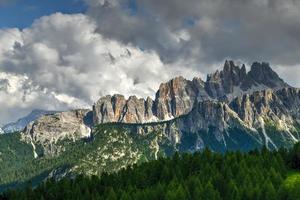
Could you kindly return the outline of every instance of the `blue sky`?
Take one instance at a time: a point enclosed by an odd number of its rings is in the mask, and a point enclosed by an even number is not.
[[[56,12],[69,13],[74,13],[85,12],[86,6],[83,1],[79,0],[15,0],[14,2],[8,3],[0,6],[0,28],[13,28],[11,27],[25,28],[31,25],[34,20],[42,16],[51,14]]]

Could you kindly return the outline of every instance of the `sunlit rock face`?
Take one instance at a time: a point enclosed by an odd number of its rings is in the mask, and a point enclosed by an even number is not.
[[[148,122],[157,121],[157,120],[153,112],[153,101],[149,96],[146,100],[141,98],[140,99],[135,96],[132,96],[127,99],[122,95],[115,95],[111,96],[109,95],[101,98],[93,107],[93,120],[95,124],[111,122],[137,123],[144,123]]]

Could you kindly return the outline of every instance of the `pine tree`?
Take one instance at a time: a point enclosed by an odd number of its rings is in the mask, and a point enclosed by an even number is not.
[[[231,180],[228,185],[227,197],[225,199],[231,200],[235,199],[233,200],[237,200],[241,199],[240,192],[240,191],[237,186],[235,182],[232,180]]]
[[[107,196],[106,200],[117,200],[118,199],[116,194],[113,188],[110,188]]]
[[[268,199],[269,200],[276,200],[277,198],[277,194],[273,185],[269,179],[267,179],[264,184],[262,188],[262,192],[260,198],[262,200]]]
[[[205,186],[203,191],[202,194],[202,198],[200,199],[207,200],[217,200],[221,199],[220,196],[219,192],[216,190],[215,189],[211,182],[209,181]]]

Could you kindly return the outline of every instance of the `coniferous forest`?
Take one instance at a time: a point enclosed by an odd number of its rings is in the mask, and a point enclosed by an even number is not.
[[[81,176],[74,178],[66,177],[58,181],[52,179],[48,180],[33,189],[29,183],[27,187],[21,189],[8,191],[2,195],[1,199],[51,200],[54,199],[75,200],[84,199],[115,200],[119,199],[124,200],[196,200],[200,199],[207,200],[219,200],[223,199],[228,200],[251,200],[255,199],[262,200],[300,200],[300,143],[297,143],[291,150],[281,149],[277,151],[270,151],[265,148],[246,153],[236,152],[229,152],[225,154],[212,153],[208,148],[202,152],[198,152],[193,154],[176,154],[169,158],[161,158],[155,161],[133,166],[112,174],[102,174],[101,178],[94,176],[89,177]]]

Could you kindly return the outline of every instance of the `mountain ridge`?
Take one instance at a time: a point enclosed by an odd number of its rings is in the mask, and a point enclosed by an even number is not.
[[[225,61],[223,70],[207,75],[207,79],[205,82],[200,78],[196,77],[192,80],[187,80],[181,76],[176,77],[165,83],[160,84],[154,100],[149,97],[146,99],[131,96],[127,99],[122,95],[109,95],[101,98],[93,105],[94,119],[94,123],[118,122],[131,123],[142,123],[169,120],[190,112],[195,102],[211,99],[227,102],[238,96],[248,93],[269,89],[279,89],[287,87],[291,87],[278,76],[272,69],[268,63],[262,63],[254,62],[251,67],[250,71],[246,72],[245,64],[240,67],[235,65],[233,61]]]
[[[108,95],[99,99],[94,105],[92,111],[73,110],[68,113],[62,112],[56,115],[44,116],[27,126],[22,133],[29,142],[33,141],[43,146],[46,152],[51,152],[48,142],[39,139],[39,134],[51,135],[51,140],[62,132],[72,137],[74,130],[81,130],[74,124],[62,126],[69,121],[76,121],[87,130],[99,124],[112,123],[131,124],[136,125],[135,134],[141,133],[139,127],[148,127],[146,133],[155,130],[167,136],[175,145],[180,142],[183,133],[195,134],[201,144],[201,148],[208,145],[197,132],[209,132],[214,129],[210,139],[216,139],[215,143],[226,142],[225,138],[228,130],[238,128],[241,132],[245,131],[252,136],[256,135],[253,140],[260,140],[254,144],[259,146],[265,145],[271,148],[276,148],[283,145],[289,146],[300,139],[298,134],[294,135],[298,130],[300,122],[300,102],[300,94],[299,89],[291,87],[280,78],[271,68],[268,63],[253,63],[250,70],[247,74],[245,66],[240,67],[235,65],[233,61],[226,61],[222,70],[209,75],[206,83],[199,78],[188,80],[180,76],[161,84],[154,100],[150,98],[144,99],[131,96],[127,99],[122,95]],[[279,139],[275,137],[278,142],[274,142],[272,138],[267,135],[266,126],[271,124],[283,136]],[[75,140],[90,135],[84,130]],[[172,130],[167,130],[164,124],[174,124]],[[52,148],[56,148],[57,139],[51,143]],[[48,124],[55,121],[60,126]],[[43,126],[52,127],[49,132]],[[66,121],[64,115],[71,117]],[[200,148],[191,148],[193,152]],[[226,146],[221,150],[226,152]],[[245,91],[240,87],[244,85]],[[157,122],[159,129],[155,128]],[[210,96],[208,91],[213,91]],[[172,138],[177,138],[175,143]],[[181,120],[186,118],[190,120]],[[65,139],[66,137],[58,138]]]

